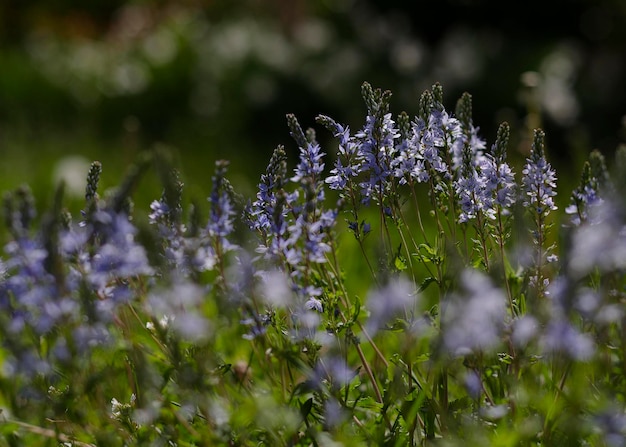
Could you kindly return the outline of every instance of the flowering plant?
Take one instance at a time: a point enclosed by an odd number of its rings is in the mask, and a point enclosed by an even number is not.
[[[4,215],[9,237],[0,266],[0,435],[7,445],[332,445],[426,445],[438,438],[446,445],[625,445],[626,316],[624,286],[626,262],[625,207],[620,197],[626,173],[626,149],[618,150],[613,176],[599,151],[592,152],[562,220],[556,214],[556,172],[547,160],[544,132],[535,129],[531,150],[519,175],[506,159],[511,129],[503,122],[489,147],[472,121],[471,95],[463,94],[453,113],[446,111],[440,84],[421,95],[416,116],[390,113],[390,94],[363,84],[362,93],[368,111],[364,126],[356,132],[324,115],[317,121],[339,140],[331,168],[313,130],[303,130],[293,114],[286,121],[300,153],[294,172],[289,171],[285,147],[278,146],[259,182],[256,197],[246,201],[227,180],[227,162],[216,163],[206,219],[198,205],[185,206],[183,183],[159,151],[138,160],[119,187],[100,196],[101,164],[95,161],[87,174],[86,202],[78,222],[64,209],[60,186],[51,209],[37,221],[32,195],[26,186],[4,195]],[[145,215],[134,209],[130,196],[142,173],[152,165],[161,176],[164,190]]]

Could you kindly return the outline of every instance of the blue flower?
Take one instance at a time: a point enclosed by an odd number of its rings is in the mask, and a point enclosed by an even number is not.
[[[324,155],[318,143],[307,143],[306,147],[300,149],[300,160],[296,169],[295,170],[295,176],[290,179],[294,182],[299,182],[305,178],[318,179],[324,169],[324,165],[321,161]]]
[[[586,334],[580,332],[564,319],[560,318],[553,318],[548,325],[542,338],[542,345],[544,350],[549,353],[562,353],[575,360],[582,361],[587,361],[592,357],[595,352],[595,344],[591,338]]]
[[[580,183],[572,193],[571,197],[570,204],[565,210],[566,214],[571,215],[571,223],[575,226],[579,226],[588,219],[590,209],[599,205],[602,201],[599,194],[599,179],[593,176],[591,165],[587,160],[584,165]]]
[[[557,209],[553,199],[556,195],[556,174],[545,158],[543,146],[544,134],[542,130],[535,130],[535,138],[530,156],[527,160],[522,172],[523,176],[522,181],[522,187],[524,194],[523,204],[527,207],[532,207],[538,216],[545,217],[552,211]]]
[[[330,175],[325,180],[330,189],[341,191],[344,196],[347,188],[354,178],[358,176],[362,169],[363,162],[361,154],[359,152],[359,144],[354,137],[351,136],[349,127],[345,127],[337,123],[328,117],[322,115],[318,117],[318,121],[324,124],[332,131],[334,136],[339,139],[339,143],[337,157],[335,161],[334,168],[330,171]]]
[[[501,334],[505,327],[504,323],[506,315],[506,296],[502,290],[493,285],[489,277],[474,269],[465,269],[460,276],[461,289],[447,298],[445,303],[442,303],[442,333],[444,345],[451,355],[465,355],[476,351],[488,352],[497,347],[501,342]]]

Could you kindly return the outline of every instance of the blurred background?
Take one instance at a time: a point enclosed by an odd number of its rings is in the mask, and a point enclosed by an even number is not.
[[[356,130],[364,123],[365,111],[359,92],[363,81],[393,92],[392,110],[416,115],[420,93],[438,81],[444,86],[446,107],[451,111],[463,90],[473,94],[474,121],[491,146],[499,123],[507,119],[514,130],[513,156],[523,162],[531,127],[541,126],[546,130],[549,156],[565,185],[576,183],[583,160],[596,147],[610,159],[618,144],[626,142],[626,0],[600,0],[497,2],[474,0],[419,1],[383,0],[189,0],[185,1],[109,0],[1,0],[0,13],[0,190],[28,183],[44,203],[50,200],[55,182],[62,177],[79,198],[83,193],[84,177],[90,161],[97,159],[104,163],[103,185],[114,185],[141,150],[169,147],[193,195],[208,196],[214,160],[224,158],[231,160],[230,178],[239,190],[250,197],[275,145],[285,144],[295,160],[298,151],[288,135],[285,113],[295,113],[304,127],[314,126],[315,115],[325,113]],[[145,204],[160,195],[152,178],[147,178]],[[318,136],[332,156],[332,141],[325,131],[318,128]]]

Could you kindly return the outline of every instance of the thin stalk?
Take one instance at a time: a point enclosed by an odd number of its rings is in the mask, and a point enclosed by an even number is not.
[[[339,280],[338,270],[339,272],[338,260],[336,254],[336,248],[334,244],[334,239],[330,239],[332,257],[333,263],[329,262],[328,264],[334,276],[338,279],[338,283],[341,290],[341,301],[346,310],[350,310],[350,304],[347,298],[348,294],[343,281]],[[388,363],[385,357],[360,321],[356,319],[356,323],[360,330],[374,350],[381,361],[382,361],[386,368],[388,367]],[[342,311],[341,313],[342,319],[346,322],[347,320]],[[332,284],[332,280],[328,282]]]
[[[515,317],[514,305],[512,293],[506,269],[506,257],[504,247],[504,228],[502,218],[502,211],[500,205],[497,208],[497,219],[498,225],[497,229],[498,233],[497,238],[500,254],[502,265],[503,275],[508,299],[511,311],[511,315]]]

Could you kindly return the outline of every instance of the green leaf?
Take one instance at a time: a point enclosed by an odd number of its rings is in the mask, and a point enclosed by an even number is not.
[[[449,403],[449,409],[451,412],[455,412],[460,410],[464,410],[469,409],[472,403],[471,399],[466,396],[465,396],[461,398],[453,401]]]
[[[418,292],[422,292],[428,288],[432,283],[437,283],[437,280],[433,277],[426,277],[421,283],[418,289]]]
[[[310,413],[312,408],[313,402],[313,398],[311,397],[303,403],[301,405],[300,409],[303,419],[306,419]]]
[[[395,268],[399,271],[403,271],[407,269],[407,265],[405,261],[401,258],[400,257],[396,257],[394,262]]]

